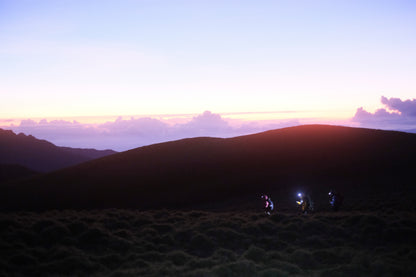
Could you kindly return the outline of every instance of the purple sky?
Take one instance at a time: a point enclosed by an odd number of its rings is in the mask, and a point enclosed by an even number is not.
[[[171,114],[199,114],[206,110],[221,114],[224,119],[231,113],[261,113],[273,111],[297,111],[296,118],[306,118],[300,112],[307,111],[310,117],[324,117],[334,119],[353,117],[356,108],[361,106],[373,113],[379,104],[381,95],[403,99],[414,99],[416,84],[415,72],[416,58],[416,2],[405,0],[341,0],[337,1],[321,0],[260,0],[256,1],[238,0],[132,0],[115,1],[83,0],[0,0],[0,120],[13,119],[72,118],[78,117]]]

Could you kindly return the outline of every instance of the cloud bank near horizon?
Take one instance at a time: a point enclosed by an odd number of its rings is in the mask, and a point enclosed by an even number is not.
[[[126,119],[120,117],[115,120],[99,124],[88,124],[75,121],[57,120],[48,121],[44,119],[37,121],[30,119],[22,120],[19,125],[12,125],[0,128],[10,129],[17,133],[23,133],[47,140],[59,146],[65,146],[81,148],[112,149],[118,151],[123,151],[146,145],[185,138],[204,136],[219,137],[231,137],[250,134],[275,129],[312,123],[321,123],[325,124],[329,122],[316,122],[315,120],[301,119],[267,120],[259,120],[245,121],[228,118],[210,111],[206,111],[187,120],[166,120],[149,117],[132,118]],[[372,113],[367,111],[362,107],[358,108],[355,114],[349,121],[328,123],[331,124],[380,129],[406,131],[416,133],[416,99],[408,100],[402,100],[398,98],[389,98],[382,96],[380,101],[386,108],[381,108]]]
[[[111,149],[118,151],[123,151],[150,144],[185,138],[202,136],[223,137],[230,137],[255,133],[273,129],[299,125],[300,123],[298,119],[271,121],[253,121],[241,122],[237,124],[231,120],[206,110],[205,112],[194,117],[185,123],[170,124],[164,121],[154,118],[148,117],[124,119],[121,116],[114,121],[110,121],[100,124],[86,124],[75,121],[56,120],[50,121],[43,119],[37,122],[31,119],[22,120],[18,126],[12,125],[5,128],[10,129],[17,133],[23,133],[32,135],[38,138],[47,140],[59,146],[64,146],[84,148]]]
[[[407,131],[416,132],[416,99],[409,99],[404,101],[399,98],[389,98],[382,96],[381,99],[381,103],[387,108],[382,108],[378,109],[373,113],[367,111],[362,107],[358,108],[352,120],[353,122],[357,122],[363,127],[386,129],[400,130]]]

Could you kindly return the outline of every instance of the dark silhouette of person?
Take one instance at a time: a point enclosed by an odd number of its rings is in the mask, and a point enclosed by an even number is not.
[[[309,212],[313,211],[313,203],[309,195],[302,193],[298,193],[299,200],[295,202],[300,206],[301,213],[306,214]]]
[[[274,204],[269,196],[265,195],[262,195],[261,198],[265,200],[265,207],[264,205],[265,213],[268,215],[272,214],[271,213],[274,209]]]
[[[329,198],[329,203],[333,211],[338,211],[340,208],[343,202],[343,196],[339,193],[336,191],[332,189],[328,194]]]

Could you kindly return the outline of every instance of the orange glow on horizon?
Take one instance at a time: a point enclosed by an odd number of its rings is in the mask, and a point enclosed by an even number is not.
[[[302,124],[331,124],[331,122],[348,122],[354,116],[354,112],[348,111],[331,110],[323,111],[314,111],[282,111],[260,112],[230,112],[221,113],[211,112],[215,114],[219,114],[224,120],[230,120],[230,122],[248,122],[252,121],[271,122],[297,120]],[[187,123],[195,117],[203,113],[202,111],[201,113],[175,114],[157,114],[149,115],[145,114],[139,115],[121,115],[87,116],[81,116],[45,117],[22,118],[4,119],[0,119],[0,127],[18,126],[24,120],[31,120],[38,123],[45,119],[47,122],[58,121],[76,122],[81,124],[96,125],[102,124],[108,122],[113,122],[119,119],[126,120],[144,118],[153,118],[171,125]]]

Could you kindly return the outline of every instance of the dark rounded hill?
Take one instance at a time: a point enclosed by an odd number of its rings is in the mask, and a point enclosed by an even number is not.
[[[292,193],[296,188],[302,188],[316,194],[325,192],[331,186],[343,191],[347,194],[360,190],[360,194],[368,196],[370,191],[377,191],[388,197],[393,192],[414,190],[414,171],[416,164],[416,135],[400,132],[322,125],[305,125],[264,132],[257,134],[225,139],[203,137],[186,139],[142,147],[91,161],[30,179],[23,182],[9,184],[1,188],[1,205],[3,209],[40,209],[63,208],[86,209],[99,208],[158,208],[213,207],[217,204],[240,199],[246,200],[263,192],[274,193],[281,204],[288,198],[284,194]]]

